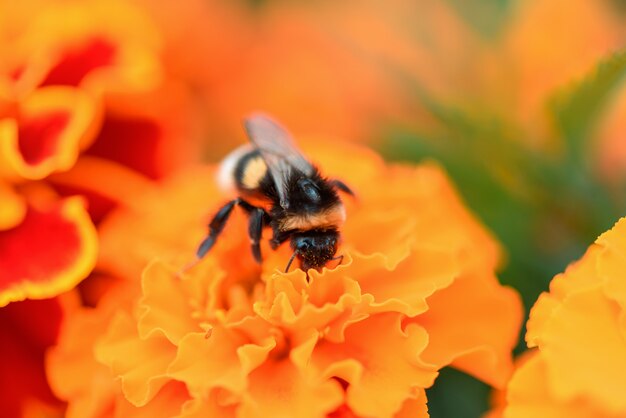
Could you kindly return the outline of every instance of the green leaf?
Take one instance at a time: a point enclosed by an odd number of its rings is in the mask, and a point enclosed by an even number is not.
[[[557,93],[548,103],[548,108],[553,120],[556,129],[566,142],[568,146],[568,158],[584,168],[585,156],[587,152],[586,144],[602,112],[621,83],[626,75],[626,52],[619,52],[601,61],[595,69],[580,81],[571,85]]]
[[[429,413],[431,418],[478,418],[486,412],[489,407],[488,399],[490,392],[490,388],[485,384],[463,373],[451,368],[444,368],[435,382],[434,386],[427,391]]]

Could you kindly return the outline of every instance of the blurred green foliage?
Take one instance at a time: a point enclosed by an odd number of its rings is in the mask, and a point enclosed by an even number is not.
[[[506,21],[505,19],[510,9],[511,0],[447,0],[477,31],[487,39],[495,39],[503,27],[503,25]]]
[[[472,418],[480,416],[488,407],[488,399],[490,392],[490,387],[482,382],[477,381],[469,376],[452,368],[444,368],[440,373],[435,385],[431,389],[427,390],[427,394],[429,411],[431,417]]]

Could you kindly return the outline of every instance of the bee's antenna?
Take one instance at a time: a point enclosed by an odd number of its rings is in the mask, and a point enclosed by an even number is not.
[[[295,257],[298,253],[297,249],[292,255],[289,260],[287,265],[285,269],[285,273],[287,273],[288,272],[291,265]]]

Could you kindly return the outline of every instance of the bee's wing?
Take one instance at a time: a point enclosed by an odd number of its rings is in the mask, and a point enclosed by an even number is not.
[[[314,169],[310,162],[304,157],[295,144],[290,134],[281,126],[269,117],[260,113],[256,113],[247,118],[244,122],[245,128],[252,143],[260,152],[274,181],[280,200],[280,205],[286,209],[289,205],[287,193],[287,181],[294,171],[298,171],[307,176],[313,175]]]

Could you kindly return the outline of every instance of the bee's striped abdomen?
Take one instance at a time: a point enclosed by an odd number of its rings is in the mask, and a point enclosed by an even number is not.
[[[235,182],[239,190],[250,191],[257,190],[259,187],[262,180],[266,177],[268,169],[266,164],[261,155],[257,150],[253,150],[242,157],[235,167],[234,176]]]
[[[248,145],[244,145],[235,150],[225,158],[221,165],[218,176],[221,187],[226,190],[237,190],[243,192],[258,192],[261,181],[268,175],[267,166],[258,150],[253,148]]]

